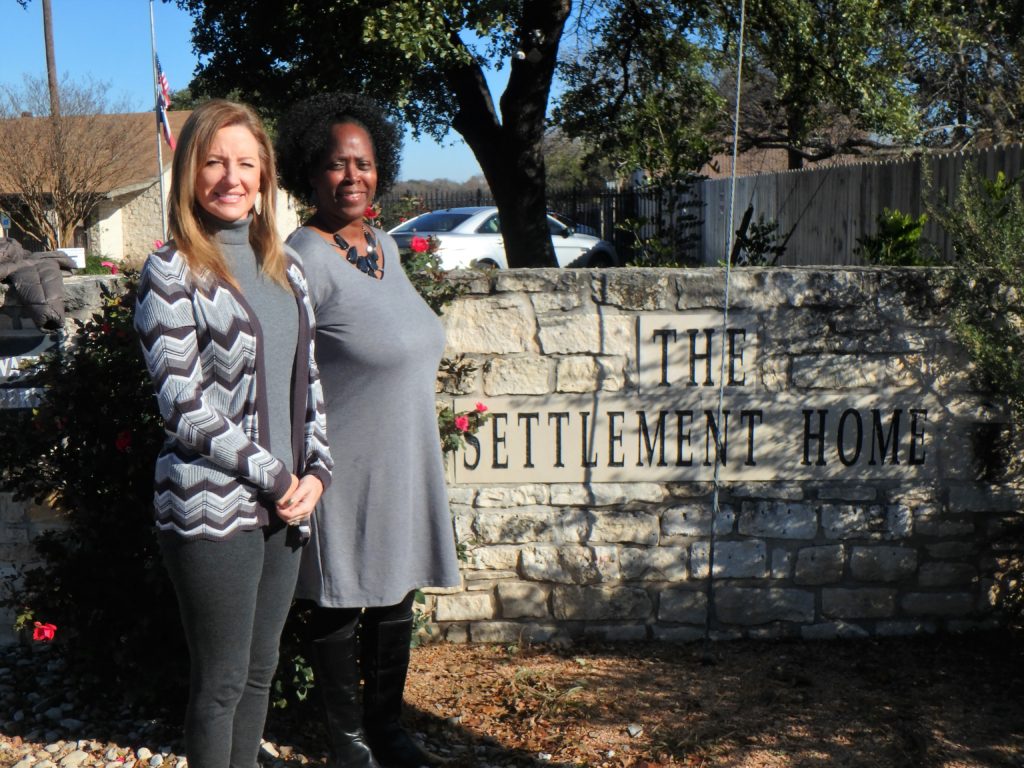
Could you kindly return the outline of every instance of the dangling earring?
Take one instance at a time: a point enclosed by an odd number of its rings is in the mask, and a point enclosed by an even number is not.
[[[254,212],[256,216],[262,215],[262,193],[258,192],[255,198],[254,205]]]

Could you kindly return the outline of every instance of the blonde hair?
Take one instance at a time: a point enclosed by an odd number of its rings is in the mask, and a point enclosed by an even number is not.
[[[275,161],[272,146],[259,118],[253,109],[247,105],[214,98],[195,108],[183,126],[174,156],[168,202],[169,231],[177,249],[182,255],[193,274],[199,277],[209,273],[237,287],[237,283],[203,215],[195,194],[197,178],[217,132],[224,127],[240,125],[247,128],[256,140],[259,147],[260,173],[259,191],[262,202],[259,212],[255,212],[249,230],[249,238],[262,273],[292,292],[286,274],[287,264],[283,245],[278,234],[275,217],[277,186]]]

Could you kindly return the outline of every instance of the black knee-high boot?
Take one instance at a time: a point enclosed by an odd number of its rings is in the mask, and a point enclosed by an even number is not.
[[[367,740],[381,768],[420,768],[441,765],[445,762],[419,745],[400,724],[403,695],[410,657],[410,641],[413,621],[412,617],[363,626],[362,660],[364,681],[364,728]]]
[[[380,768],[371,753],[362,728],[363,709],[359,694],[360,673],[356,635],[354,629],[341,635],[336,633],[312,643],[312,663],[316,686],[321,692],[325,713],[331,757],[328,764],[328,768]]]

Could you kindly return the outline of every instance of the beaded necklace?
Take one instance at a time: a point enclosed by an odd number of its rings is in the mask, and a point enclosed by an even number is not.
[[[355,245],[349,245],[345,239],[338,233],[333,234],[334,245],[344,253],[347,261],[355,266],[362,272],[375,279],[383,279],[384,269],[378,262],[377,242],[371,231],[364,226],[363,231],[367,246],[367,251],[365,255],[360,255]]]

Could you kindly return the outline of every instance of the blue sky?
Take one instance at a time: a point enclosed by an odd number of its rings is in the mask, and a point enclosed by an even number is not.
[[[116,100],[125,99],[132,110],[143,111],[151,108],[153,97],[148,0],[52,0],[56,64],[60,75],[69,74],[73,80],[89,76],[110,85],[111,96]],[[14,0],[0,0],[0,29],[3,52],[0,58],[0,85],[20,85],[23,74],[46,76],[41,0],[31,0],[26,11]],[[461,182],[481,171],[472,153],[456,134],[451,134],[442,148],[428,138],[418,143],[407,139],[402,158],[401,179],[423,179],[446,178]],[[153,2],[158,54],[172,90],[187,86],[198,61],[191,47],[191,17],[174,3]]]

